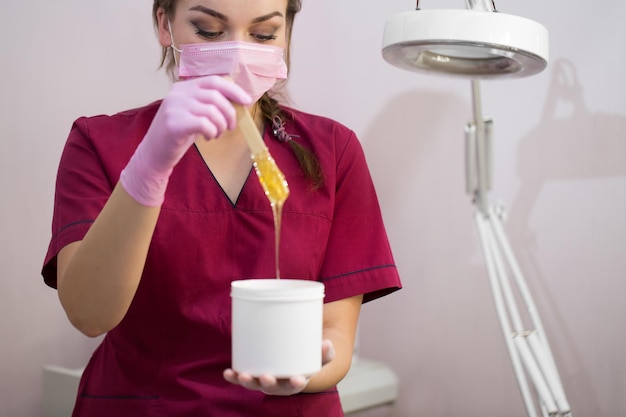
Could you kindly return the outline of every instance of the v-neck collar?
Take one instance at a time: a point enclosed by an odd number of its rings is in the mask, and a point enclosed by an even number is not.
[[[254,166],[252,165],[241,186],[234,201],[230,198],[228,194],[222,185],[217,178],[209,165],[202,155],[201,151],[195,143],[193,145],[196,151],[197,156],[202,162],[207,171],[210,175],[214,183],[220,190],[222,195],[230,204],[234,208],[236,208],[245,190],[254,170]]]
[[[256,177],[256,175],[253,175],[254,171],[254,165],[252,164],[249,171],[238,192],[235,201],[231,200],[224,188],[217,178],[209,165],[202,155],[202,154],[198,146],[194,143],[193,145],[196,151],[197,156],[198,156],[207,170],[210,174],[213,182],[217,185],[220,190],[223,197],[229,202],[231,207],[234,208],[240,207],[241,200],[245,190],[249,187],[248,183],[252,180],[249,179],[252,177]],[[267,123],[264,123],[262,132],[261,133],[263,139],[267,147],[267,140],[266,136],[267,128]]]

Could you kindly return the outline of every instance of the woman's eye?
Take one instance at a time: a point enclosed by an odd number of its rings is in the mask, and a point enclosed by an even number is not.
[[[207,31],[197,28],[196,33],[197,35],[206,39],[215,39],[219,37],[223,32],[217,32]]]
[[[278,37],[274,34],[270,34],[268,35],[262,34],[256,34],[252,35],[258,40],[263,41],[269,41],[274,40]]]
[[[210,40],[215,39],[222,35],[224,31],[216,30],[212,30],[207,28],[207,26],[197,22],[191,22],[195,30],[195,34],[205,39]]]

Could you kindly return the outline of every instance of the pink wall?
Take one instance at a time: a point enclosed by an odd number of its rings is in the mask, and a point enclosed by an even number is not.
[[[384,21],[393,14],[413,9],[415,1],[345,2],[319,1],[306,3],[295,36],[291,90],[295,103],[316,112],[324,112],[354,128],[362,141],[371,166],[405,289],[396,295],[363,307],[361,335],[361,356],[385,361],[397,371],[401,382],[400,397],[395,406],[367,413],[367,417],[526,415],[497,318],[472,217],[475,210],[464,190],[464,124],[472,117],[470,81],[414,74],[397,69],[382,61],[380,47]],[[521,80],[483,82],[482,86],[484,115],[495,118],[495,176],[491,202],[502,201],[510,212],[505,227],[539,309],[574,415],[626,415],[626,331],[626,304],[622,300],[626,290],[626,99],[626,51],[622,45],[626,30],[618,21],[626,10],[623,2],[611,1],[599,9],[590,4],[560,1],[495,2],[500,11],[537,20],[550,31],[551,63],[541,75]],[[420,1],[422,8],[464,8],[464,1]],[[314,74],[322,83],[304,83],[305,78]]]
[[[364,307],[361,326],[361,356],[386,362],[396,370],[402,384],[396,405],[364,413],[361,417],[526,415],[495,314],[481,252],[472,221],[473,207],[464,191],[463,126],[471,116],[469,82],[408,73],[390,66],[379,55],[385,18],[416,6],[413,0],[387,0],[383,2],[304,0],[304,10],[296,22],[290,90],[294,103],[305,110],[330,116],[352,127],[362,140],[377,186],[388,230],[405,286],[401,292]],[[500,11],[535,19],[549,28],[551,39],[551,64],[542,74],[525,80],[483,82],[484,114],[495,118],[495,177],[491,200],[500,199],[510,211],[506,227],[541,313],[574,414],[581,416],[626,415],[625,319],[626,265],[626,90],[625,29],[621,21],[626,12],[624,2],[611,0],[596,8],[589,2],[497,2]],[[49,235],[54,179],[59,156],[72,120],[81,115],[112,112],[153,100],[167,91],[167,78],[156,70],[159,52],[151,28],[149,3],[116,0],[91,4],[76,0],[57,2],[9,2],[0,32],[4,47],[0,94],[0,223],[0,259],[2,286],[0,297],[0,416],[25,417],[40,416],[42,365],[83,366],[97,340],[87,340],[68,325],[54,292],[44,287],[38,273]],[[463,8],[462,0],[421,1],[424,8]]]

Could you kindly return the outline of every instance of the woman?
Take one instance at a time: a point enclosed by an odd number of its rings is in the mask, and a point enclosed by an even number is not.
[[[59,167],[51,243],[42,270],[47,285],[57,288],[60,300],[72,324],[87,336],[106,335],[85,369],[73,416],[342,416],[336,385],[349,370],[361,304],[396,290],[401,286],[388,244],[376,196],[359,142],[352,131],[333,121],[281,106],[268,93],[277,80],[285,78],[292,25],[301,0],[154,0],[153,15],[165,65],[177,79],[164,100],[111,116],[82,117],[73,124]],[[247,144],[237,126],[235,105],[248,106],[271,153],[288,180],[291,193],[283,209],[280,267],[283,276],[322,281],[325,285],[323,369],[309,378],[276,379],[271,374],[256,378],[230,370],[230,281],[275,276],[272,211],[252,168]]]

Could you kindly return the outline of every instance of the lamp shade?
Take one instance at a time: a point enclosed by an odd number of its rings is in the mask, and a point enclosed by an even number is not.
[[[529,19],[497,12],[468,10],[440,9],[438,10],[418,10],[401,13],[393,16],[387,20],[384,32],[382,53],[385,60],[394,66],[412,71],[438,72],[458,76],[482,79],[499,78],[515,78],[533,75],[540,72],[547,66],[549,55],[547,28]]]

